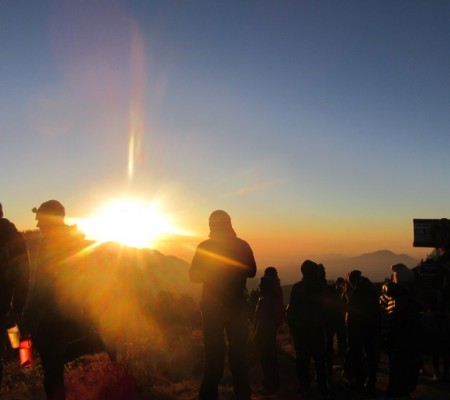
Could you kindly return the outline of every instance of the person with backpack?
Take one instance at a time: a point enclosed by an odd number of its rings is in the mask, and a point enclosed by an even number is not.
[[[19,232],[14,224],[4,217],[2,205],[0,203],[0,326],[1,332],[0,355],[0,384],[3,376],[3,357],[5,348],[6,330],[20,323],[27,298],[29,285],[30,267],[28,252],[26,241],[23,235]]]
[[[228,358],[230,370],[233,378],[234,392],[237,400],[250,400],[251,392],[246,361],[246,348],[248,337],[248,316],[246,300],[246,279],[255,276],[257,268],[252,249],[247,242],[237,237],[232,225],[230,216],[224,210],[216,210],[209,216],[209,224],[210,232],[209,239],[199,244],[194,255],[189,272],[190,278],[193,283],[203,283],[201,305],[204,340],[204,373],[199,392],[199,400],[218,400],[218,386],[223,375],[226,349],[228,344]]]
[[[81,252],[86,246],[84,235],[73,226],[66,225],[64,221],[65,215],[65,208],[58,200],[48,200],[32,210],[36,214],[37,226],[41,233],[42,237],[33,278],[33,286],[23,319],[24,332],[29,336],[40,357],[44,375],[44,389],[48,400],[62,400],[66,398],[64,382],[64,369],[69,343],[74,340],[84,335],[84,319],[82,307],[83,287],[77,284],[80,274],[80,265],[76,262]]]

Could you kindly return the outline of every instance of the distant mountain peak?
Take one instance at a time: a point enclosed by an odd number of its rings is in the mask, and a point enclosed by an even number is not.
[[[402,263],[411,268],[415,267],[420,261],[406,254],[397,254],[387,249],[383,249],[372,252],[350,257],[338,255],[334,258],[329,255],[316,257],[324,263],[327,273],[328,279],[335,279],[338,277],[345,277],[351,271],[355,269],[362,271],[363,275],[374,281],[380,282],[391,275],[391,268],[393,264]],[[281,280],[287,283],[297,281],[302,278],[299,269],[299,265],[294,264],[290,264],[279,269],[279,275]]]
[[[379,250],[372,252],[368,253],[364,253],[356,257],[374,256],[396,256],[398,255],[389,250],[383,249],[385,250]]]

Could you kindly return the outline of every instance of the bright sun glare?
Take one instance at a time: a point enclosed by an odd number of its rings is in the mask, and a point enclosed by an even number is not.
[[[159,239],[166,234],[173,233],[176,229],[172,226],[168,216],[159,208],[156,202],[152,203],[146,203],[133,199],[120,199],[112,202],[99,210],[93,217],[80,220],[78,222],[79,229],[85,233],[87,238],[101,242],[113,241],[121,243],[128,246],[140,248],[149,247],[153,247],[155,243]]]

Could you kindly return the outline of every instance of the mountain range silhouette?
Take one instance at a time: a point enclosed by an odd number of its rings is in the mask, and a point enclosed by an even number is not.
[[[120,263],[125,265],[130,278],[148,295],[162,290],[188,294],[198,297],[201,290],[201,285],[196,285],[191,283],[188,276],[189,262],[172,255],[165,255],[156,250],[131,248],[114,243],[101,244],[95,252],[106,250],[113,263]],[[325,266],[328,280],[334,280],[338,277],[346,277],[349,272],[356,269],[360,270],[362,274],[374,282],[380,282],[391,276],[391,266],[400,262],[411,268],[417,266],[421,261],[405,254],[397,254],[389,250],[379,250],[372,252],[350,257],[338,254],[331,254],[313,255],[306,257]],[[302,259],[297,263],[292,263],[285,265],[276,265],[282,285],[290,285],[298,281],[302,278],[300,270]],[[35,231],[26,232],[32,260],[36,250],[39,234]],[[262,276],[264,269],[267,265],[258,265],[257,279],[248,279],[247,287],[249,291],[256,288],[259,283],[258,277]],[[151,285],[151,291],[147,286]]]
[[[349,272],[356,269],[361,271],[363,275],[367,277],[374,282],[378,282],[383,281],[391,276],[391,266],[398,263],[402,263],[411,268],[415,267],[421,261],[405,254],[397,254],[388,250],[380,250],[369,253],[365,253],[357,256],[348,257],[337,254],[327,254],[308,257],[318,263],[322,263],[325,267],[327,275],[327,279],[334,280],[338,277],[346,277]],[[282,284],[291,284],[301,279],[300,264],[290,264],[278,267],[279,273]]]

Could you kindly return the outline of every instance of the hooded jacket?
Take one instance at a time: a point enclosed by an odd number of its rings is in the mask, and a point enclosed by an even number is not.
[[[203,283],[201,307],[204,311],[208,310],[215,311],[225,311],[232,312],[245,304],[246,300],[245,294],[246,286],[246,279],[255,276],[256,272],[256,263],[251,248],[247,242],[237,237],[234,231],[226,230],[224,231],[211,231],[210,239],[199,244],[193,259],[189,273],[191,281],[197,283]]]

